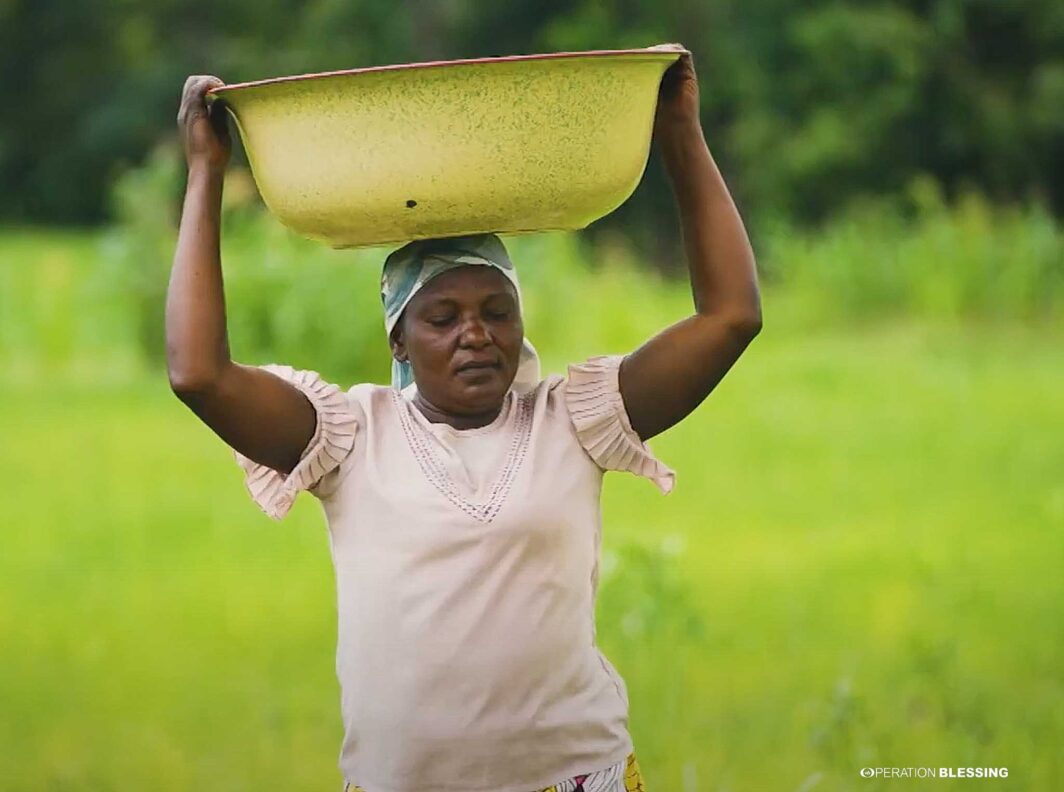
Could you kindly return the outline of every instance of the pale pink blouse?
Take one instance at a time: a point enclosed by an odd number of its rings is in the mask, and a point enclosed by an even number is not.
[[[550,375],[524,395],[510,390],[499,416],[488,426],[466,430],[430,423],[408,397],[387,386],[360,383],[345,392],[312,372],[265,366],[303,391],[317,410],[317,430],[296,468],[287,477],[236,454],[253,498],[270,517],[284,517],[298,492],[306,489],[319,498],[326,514],[336,578],[339,623],[336,667],[341,689],[344,738],[339,765],[347,781],[373,792],[527,792],[622,762],[634,748],[628,730],[628,694],[622,678],[595,645],[594,609],[601,529],[600,495],[604,470],[628,471],[652,480],[664,494],[673,489],[674,472],[660,462],[632,429],[618,389],[619,356],[597,356],[568,367],[568,376]]]

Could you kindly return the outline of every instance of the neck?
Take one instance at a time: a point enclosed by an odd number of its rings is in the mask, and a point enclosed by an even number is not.
[[[435,406],[424,397],[420,391],[416,391],[412,400],[417,407],[430,423],[445,423],[458,430],[479,428],[488,425],[498,417],[502,410],[505,400],[497,406],[486,412],[458,415],[447,412]]]

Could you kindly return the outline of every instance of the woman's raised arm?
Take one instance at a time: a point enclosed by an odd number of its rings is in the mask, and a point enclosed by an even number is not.
[[[214,76],[190,76],[185,84],[178,117],[188,165],[188,179],[175,255],[166,301],[166,332],[168,375],[173,392],[205,423],[236,451],[257,462],[286,474],[294,468],[312,438],[316,425],[315,408],[299,389],[267,371],[232,362],[229,351],[220,256],[220,215],[223,180],[232,147],[224,111],[219,101],[208,107],[204,101],[207,90],[224,83]]]
[[[761,329],[761,309],[754,256],[743,223],[705,141],[699,117],[698,84],[690,55],[686,54],[664,73],[653,130],[671,181],[679,211],[694,300],[694,314],[659,333],[622,360],[618,374],[620,392],[633,428],[644,441],[676,424],[694,410],[715,387]]]

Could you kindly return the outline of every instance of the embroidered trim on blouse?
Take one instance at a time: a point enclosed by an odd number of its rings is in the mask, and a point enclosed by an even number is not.
[[[454,483],[450,475],[432,447],[427,430],[410,417],[408,410],[418,409],[393,389],[391,394],[409,445],[425,477],[449,500],[463,511],[481,522],[490,523],[500,510],[525,457],[529,444],[536,391],[530,391],[519,395],[512,391],[509,397],[515,400],[513,407],[517,412],[506,460],[485,501],[478,504],[465,497]]]
[[[675,472],[658,460],[649,447],[632,428],[619,388],[619,369],[624,355],[600,355],[591,357],[585,363],[569,365],[569,380],[566,390],[566,402],[579,442],[592,459],[603,469],[628,471],[652,480],[663,494],[669,493],[675,485]]]
[[[291,509],[298,492],[316,487],[325,475],[337,468],[353,449],[358,420],[351,411],[345,393],[336,385],[323,381],[318,373],[310,370],[298,370],[286,365],[269,364],[257,367],[271,373],[299,389],[310,401],[315,410],[316,426],[313,437],[301,454],[300,461],[287,476],[249,459],[234,450],[235,459],[245,472],[245,484],[253,500],[267,515],[276,520],[282,519]]]

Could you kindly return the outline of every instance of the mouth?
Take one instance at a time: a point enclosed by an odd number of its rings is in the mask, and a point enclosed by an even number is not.
[[[497,369],[500,368],[500,364],[495,362],[481,361],[475,361],[463,364],[456,369],[456,373],[484,371]]]

